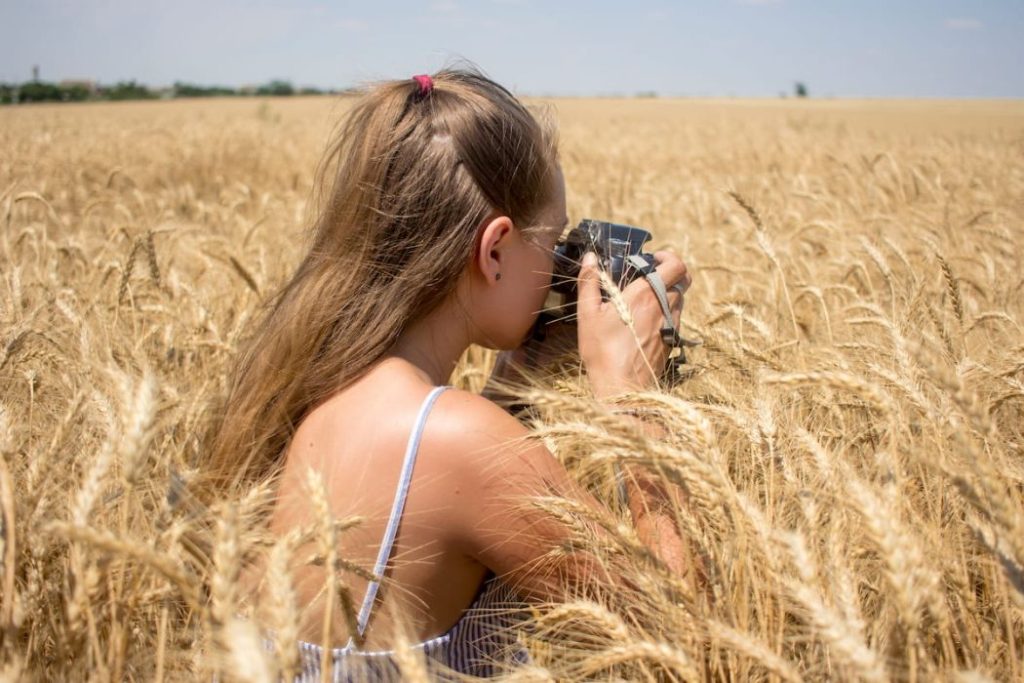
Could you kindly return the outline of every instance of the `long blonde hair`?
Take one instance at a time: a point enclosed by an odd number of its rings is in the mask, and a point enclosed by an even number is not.
[[[526,230],[551,199],[556,160],[556,134],[546,118],[536,119],[509,91],[474,70],[459,70],[437,72],[429,92],[413,79],[383,83],[369,89],[344,119],[317,172],[321,198],[308,251],[292,277],[269,303],[266,315],[240,352],[223,408],[210,433],[210,455],[205,468],[212,481],[230,485],[257,480],[275,472],[295,428],[314,407],[361,377],[392,347],[405,327],[440,304],[450,294],[473,253],[479,224],[495,209],[510,217],[517,227]]]

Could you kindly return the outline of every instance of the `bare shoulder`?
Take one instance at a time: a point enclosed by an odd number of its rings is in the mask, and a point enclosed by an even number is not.
[[[539,494],[541,490],[566,492],[568,477],[563,467],[539,440],[532,437],[530,431],[500,407],[482,396],[461,390],[448,390],[440,396],[435,407],[437,418],[430,431],[431,451],[470,500],[476,499],[487,505],[494,505],[496,492],[508,496]]]
[[[537,497],[557,497],[600,509],[600,504],[576,483],[540,440],[531,437],[529,430],[495,404],[483,397],[460,391],[453,391],[441,396],[437,436],[433,447],[449,473],[451,505],[443,506],[445,511],[438,520],[454,545],[515,587],[522,595],[544,600],[558,599],[567,576],[571,582],[589,580],[586,567],[551,562],[552,552],[563,545],[568,535],[565,526],[536,504]]]
[[[460,389],[450,388],[441,394],[434,409],[443,432],[451,432],[453,436],[460,435],[476,440],[508,436],[525,436],[529,431],[499,406],[481,395]]]
[[[434,438],[448,447],[449,452],[460,457],[477,454],[483,455],[492,460],[515,459],[530,452],[534,458],[552,458],[551,454],[538,442],[531,438],[529,430],[495,403],[477,394],[457,389],[449,389],[440,396],[434,409],[436,416],[432,415]]]

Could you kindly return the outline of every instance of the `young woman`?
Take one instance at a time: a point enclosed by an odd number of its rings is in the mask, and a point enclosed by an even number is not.
[[[541,559],[564,538],[559,525],[523,504],[529,496],[549,491],[600,508],[518,421],[484,397],[445,386],[459,358],[471,344],[512,352],[523,344],[543,305],[552,277],[554,247],[567,223],[564,186],[553,127],[535,117],[503,87],[471,71],[449,70],[384,84],[371,89],[348,115],[320,171],[328,189],[307,253],[240,357],[212,458],[214,472],[234,483],[277,475],[276,503],[269,522],[275,535],[316,522],[308,486],[310,469],[318,475],[335,518],[359,514],[366,522],[341,534],[339,556],[386,576],[388,590],[351,574],[347,579],[360,609],[357,632],[350,633],[341,609],[331,608],[326,626],[325,569],[300,565],[292,573],[303,611],[303,676],[315,681],[326,664],[341,678],[358,663],[372,662],[382,676],[393,670],[382,647],[392,633],[391,614],[405,614],[428,659],[465,673],[488,674],[490,661],[503,658],[503,626],[495,607],[513,600],[557,600],[568,585],[598,579],[585,562],[546,570]],[[603,302],[593,254],[584,259],[579,286],[578,347],[594,396],[599,400],[656,383],[650,369],[664,366],[667,350],[659,335],[663,311],[646,281],[633,282],[624,292],[636,327],[629,331],[610,303]],[[639,504],[632,509],[642,537],[671,565],[682,570],[678,534]],[[677,316],[689,278],[683,263],[670,252],[657,253],[658,268]]]

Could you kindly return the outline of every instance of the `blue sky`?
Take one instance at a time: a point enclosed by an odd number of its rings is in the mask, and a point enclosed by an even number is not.
[[[135,79],[151,85],[167,85],[176,80],[238,86],[281,77],[302,86],[343,87],[380,78],[394,78],[435,70],[455,59],[466,58],[521,94],[631,94],[653,90],[662,95],[769,96],[792,91],[794,81],[805,81],[812,95],[895,97],[1024,97],[1024,0],[720,0],[605,2],[522,0],[381,0],[374,2],[231,0],[2,0],[0,12],[0,81],[26,81],[37,63],[43,79],[88,78],[106,82]]]

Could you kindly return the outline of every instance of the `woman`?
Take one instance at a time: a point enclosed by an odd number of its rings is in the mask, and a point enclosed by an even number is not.
[[[427,658],[466,673],[489,674],[488,660],[502,659],[501,624],[492,607],[516,599],[553,600],[574,582],[596,580],[585,562],[546,570],[541,560],[565,535],[558,524],[522,504],[529,496],[548,491],[599,508],[600,504],[577,485],[544,446],[526,439],[526,428],[483,396],[445,387],[460,356],[472,344],[509,352],[523,344],[543,304],[552,278],[552,250],[567,223],[564,186],[552,126],[536,119],[507,90],[476,72],[451,70],[375,86],[350,112],[320,172],[330,190],[315,225],[311,247],[241,355],[214,451],[213,470],[228,484],[279,476],[271,527],[276,536],[316,521],[310,501],[309,471],[322,483],[333,517],[359,514],[366,522],[342,534],[340,556],[386,575],[389,592],[354,574],[348,578],[360,612],[356,632],[349,632],[342,610],[327,604],[323,566],[301,565],[292,573],[303,610],[303,675],[314,681],[324,665],[346,673],[358,662],[374,661],[379,673],[392,671],[380,649],[392,633],[391,613],[405,614]],[[661,308],[645,281],[634,282],[623,292],[635,323],[630,331],[610,303],[602,302],[595,257],[584,259],[579,286],[578,348],[596,399],[654,385],[651,369],[664,366],[667,350],[660,338]],[[669,564],[680,566],[678,534],[635,508],[640,533]],[[677,316],[688,278],[684,263],[668,252],[657,253],[658,268]]]

